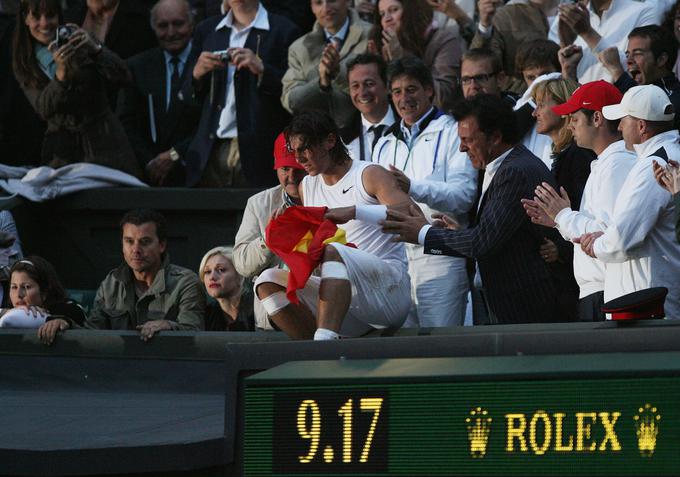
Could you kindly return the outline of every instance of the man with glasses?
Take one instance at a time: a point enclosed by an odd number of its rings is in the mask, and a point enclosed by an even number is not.
[[[499,59],[490,49],[484,48],[475,48],[467,51],[463,56],[461,62],[461,81],[463,94],[465,99],[469,99],[479,94],[489,94],[501,97],[505,100],[513,107],[516,102],[516,96],[511,93],[502,93],[500,84],[504,82],[506,77]]]

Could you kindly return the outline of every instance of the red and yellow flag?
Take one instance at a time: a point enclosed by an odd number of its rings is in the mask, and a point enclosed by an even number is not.
[[[278,217],[270,221],[266,229],[266,243],[269,248],[286,263],[290,271],[287,287],[287,297],[291,303],[300,304],[295,291],[304,287],[309,277],[320,262],[326,245],[333,242],[347,244],[345,231],[332,222],[323,218],[328,207],[314,207],[292,206],[287,209]]]

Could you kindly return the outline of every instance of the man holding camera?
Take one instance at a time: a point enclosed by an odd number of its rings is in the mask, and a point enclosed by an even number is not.
[[[210,18],[200,26],[198,38],[202,38],[202,44],[197,45],[202,52],[191,68],[192,76],[183,86],[181,94],[186,97],[190,95],[202,102],[203,106],[198,131],[190,145],[185,159],[186,173],[186,185],[204,187],[272,186],[277,182],[269,164],[276,134],[285,127],[290,118],[278,101],[281,93],[281,80],[287,68],[287,48],[299,35],[298,29],[289,19],[267,12],[258,0],[231,0],[231,9],[226,16]]]

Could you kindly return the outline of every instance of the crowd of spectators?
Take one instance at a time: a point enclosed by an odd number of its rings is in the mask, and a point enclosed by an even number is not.
[[[9,226],[0,238],[4,305],[0,326],[22,323],[38,328],[42,340],[51,343],[58,331],[70,328],[138,329],[146,341],[162,330],[230,330],[281,329],[294,337],[323,339],[359,335],[376,328],[456,326],[470,319],[474,324],[603,320],[602,303],[655,285],[669,288],[666,309],[670,318],[680,318],[680,246],[675,235],[680,185],[680,80],[680,1],[664,0],[300,0],[1,0],[0,5],[0,148],[5,165],[61,167],[84,162],[116,169],[156,186],[266,189],[249,199],[233,248],[220,245],[206,253],[196,274],[168,262],[166,220],[157,212],[144,209],[128,212],[120,223],[124,263],[106,277],[86,318],[75,313],[52,267],[40,257],[23,258],[17,232]],[[296,205],[329,207],[327,217],[341,226],[359,250],[328,246],[298,305],[285,299],[286,264],[269,249],[265,230],[271,218]],[[11,225],[11,215],[2,211],[0,221]],[[401,306],[406,287],[410,306]]]

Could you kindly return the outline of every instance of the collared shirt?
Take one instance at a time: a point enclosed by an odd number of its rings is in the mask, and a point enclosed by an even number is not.
[[[625,59],[622,53],[626,49],[628,33],[636,27],[661,23],[661,19],[655,6],[656,0],[644,2],[633,0],[612,0],[609,8],[601,13],[601,18],[593,9],[592,2],[589,2],[590,23],[594,30],[602,37],[595,49],[591,51],[584,39],[579,35],[573,43],[583,48],[583,57],[580,61],[577,68],[577,76],[580,84],[603,79],[612,83],[611,76],[598,59],[597,54],[609,47],[617,47],[621,55],[621,61],[625,66]],[[552,27],[555,31],[551,32],[550,36],[555,38],[558,22],[555,22]]]
[[[55,78],[56,72],[56,64],[51,53],[46,46],[40,44],[36,44],[35,49],[34,48],[36,59],[40,68],[50,80]]]
[[[400,128],[403,134],[405,142],[410,150],[412,146],[414,141],[417,137],[420,132],[420,125],[433,111],[435,107],[431,107],[428,111],[417,120],[410,128],[405,124],[403,120],[400,123]]]
[[[344,42],[349,30],[350,23],[349,16],[348,16],[343,25],[340,29],[336,34],[331,34],[328,30],[324,29],[324,34],[327,41],[330,42],[334,38],[338,40],[341,46]]]
[[[164,50],[163,53],[166,66],[166,109],[168,108],[171,100],[171,88],[172,76],[174,67],[172,61],[173,55]],[[177,65],[179,75],[182,76],[192,46],[192,42],[190,40],[187,45],[177,57],[179,61]]]
[[[478,211],[481,206],[484,196],[490,185],[496,173],[504,161],[510,153],[514,148],[510,148],[487,165],[485,169],[483,183],[479,201],[478,206]]]
[[[385,129],[392,125],[397,120],[391,108],[389,106],[387,112],[385,115],[379,122],[374,124],[367,120],[362,113],[361,118],[362,127],[360,135],[357,137],[347,145],[348,151],[351,157],[356,160],[371,161],[372,151],[372,147],[375,137],[375,131],[369,131],[370,127],[382,125],[385,126]]]
[[[225,105],[221,113],[216,135],[221,138],[232,138],[237,137],[236,108],[236,104],[234,82],[234,75],[236,71],[236,67],[231,63],[227,67],[226,96]],[[250,32],[254,28],[267,31],[270,29],[268,18],[268,14],[265,8],[260,4],[256,15],[252,23],[239,31],[234,25],[233,12],[231,11],[227,14],[217,26],[215,30],[223,28],[231,28],[230,38],[228,48],[243,48]]]

